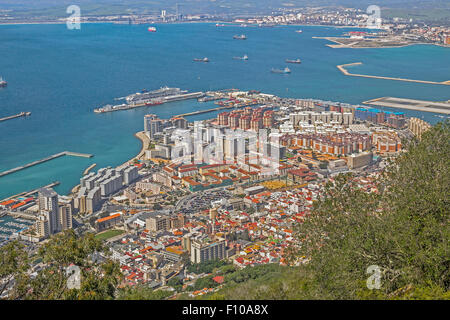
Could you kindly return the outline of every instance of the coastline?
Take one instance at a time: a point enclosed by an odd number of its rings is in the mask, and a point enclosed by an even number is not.
[[[150,140],[146,135],[144,131],[140,131],[136,133],[135,132],[134,136],[141,141],[141,149],[139,153],[137,155],[118,166],[116,166],[116,168],[120,168],[129,164],[129,162],[135,160],[133,159],[138,159],[142,158],[143,155],[145,155],[145,151],[147,150],[150,143]],[[76,184],[67,195],[69,196],[71,195],[75,195],[76,191],[77,193],[80,187],[80,184]],[[85,170],[84,169],[83,175],[87,174],[87,172],[93,168],[97,164],[93,164],[90,166]]]

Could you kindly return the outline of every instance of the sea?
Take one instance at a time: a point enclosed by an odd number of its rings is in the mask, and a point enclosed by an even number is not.
[[[284,97],[311,98],[359,104],[364,101],[385,96],[439,101],[450,100],[450,86],[415,83],[345,76],[335,66],[360,61],[362,65],[349,67],[349,71],[365,74],[436,81],[450,80],[450,49],[432,45],[417,45],[399,48],[363,49],[334,49],[326,46],[329,42],[315,37],[338,36],[346,32],[359,29],[312,26],[279,26],[268,28],[232,26],[216,27],[214,23],[182,23],[178,24],[156,24],[157,32],[148,32],[149,25],[82,24],[80,29],[69,30],[65,24],[0,25],[0,76],[9,82],[7,88],[0,89],[0,118],[29,110],[33,115],[0,123],[0,172],[67,150],[93,154],[94,158],[85,158],[65,156],[0,178],[0,199],[57,181],[62,182],[54,189],[60,194],[66,194],[78,183],[83,171],[94,162],[97,168],[122,164],[140,151],[141,143],[133,134],[143,129],[143,116],[151,112],[163,118],[191,111],[215,107],[214,102],[200,103],[194,99],[104,114],[93,114],[93,109],[106,104],[123,102],[114,99],[146,89],[151,90],[166,86],[177,87],[191,91],[203,91],[234,88],[245,90],[256,90]],[[396,110],[434,123],[443,120],[432,113]],[[286,68],[285,59],[302,59],[300,65],[290,64],[291,74],[273,74],[271,68]],[[214,118],[218,113],[209,113],[186,118],[191,121]],[[193,62],[194,58],[209,57],[210,63]],[[233,35],[245,34],[248,40],[234,40]],[[232,59],[247,54],[248,61]],[[296,29],[302,29],[304,33],[295,33]]]

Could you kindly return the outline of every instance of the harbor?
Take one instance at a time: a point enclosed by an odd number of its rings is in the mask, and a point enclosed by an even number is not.
[[[21,117],[26,117],[31,115],[31,112],[21,112],[18,114],[14,115],[1,118],[0,117],[0,122],[10,120]]]
[[[441,82],[430,81],[424,80],[418,80],[402,78],[390,77],[381,76],[367,75],[352,73],[348,72],[345,67],[360,65],[362,65],[362,62],[356,62],[354,63],[345,64],[341,65],[337,65],[337,67],[344,75],[348,76],[352,76],[370,78],[389,80],[420,83],[430,84],[443,85],[450,85],[450,80]]]
[[[45,162],[64,156],[72,156],[90,158],[94,156],[91,154],[78,153],[76,152],[64,151],[59,153],[58,153],[39,160],[34,161],[30,163],[8,170],[1,172],[0,173],[0,177],[1,177],[20,171],[30,167],[32,167]]]

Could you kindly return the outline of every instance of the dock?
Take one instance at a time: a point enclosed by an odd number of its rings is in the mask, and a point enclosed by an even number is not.
[[[31,112],[21,112],[21,113],[14,115],[1,118],[0,117],[0,122],[10,120],[21,117],[25,117],[31,115]]]
[[[418,111],[438,113],[450,115],[450,103],[440,102],[436,102],[420,100],[408,99],[404,98],[386,97],[379,98],[361,102],[364,104],[384,107],[406,109]]]
[[[105,110],[94,109],[95,114],[96,113],[105,113],[124,110],[129,110],[138,108],[143,107],[149,107],[175,101],[185,100],[199,98],[204,96],[205,94],[202,92],[192,92],[194,93],[189,93],[159,98],[162,100],[158,103],[154,104],[149,103],[149,101],[139,102],[140,103],[127,104],[123,106],[120,106],[116,108],[104,109]]]
[[[59,153],[58,153],[39,160],[34,161],[30,163],[8,170],[1,172],[0,173],[0,177],[2,177],[22,170],[42,163],[58,158],[64,156],[73,156],[89,158],[93,157],[93,155],[91,154],[78,153],[76,152],[64,151]]]
[[[23,196],[23,197],[27,197],[36,193],[37,193],[39,189],[44,188],[51,188],[60,184],[60,182],[59,181],[55,181],[51,183],[41,187],[34,189],[30,191],[25,191],[18,194],[13,195],[1,200],[0,201],[1,202],[11,199]]]
[[[182,114],[175,116],[176,117],[183,117],[201,114],[217,111],[223,110],[225,109],[240,108],[249,106],[256,105],[259,103],[257,102],[250,102],[252,103],[247,103],[235,105],[227,105],[214,108],[210,109],[200,110]]]
[[[389,77],[381,76],[367,75],[352,73],[348,72],[345,67],[353,66],[362,64],[362,62],[354,62],[356,63],[351,63],[347,64],[339,65],[337,67],[344,75],[349,76],[371,78],[388,80],[401,81],[407,82],[422,83],[426,84],[443,85],[450,85],[450,80],[441,82],[430,81],[424,80],[418,80],[402,78]]]

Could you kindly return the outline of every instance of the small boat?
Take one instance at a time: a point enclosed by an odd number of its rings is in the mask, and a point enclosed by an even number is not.
[[[1,77],[0,78],[0,87],[6,87],[7,86],[7,82]]]
[[[286,74],[291,73],[291,70],[287,67],[283,69],[272,69],[271,72],[274,73],[281,73]]]
[[[301,60],[299,59],[294,60],[288,59],[286,59],[285,62],[288,63],[300,64],[301,62]]]
[[[296,30],[295,32],[298,33],[302,33],[304,31],[300,30]]]
[[[233,59],[238,60],[248,60],[248,56],[246,55],[242,56],[244,57],[233,57]]]
[[[224,27],[225,25],[226,24],[221,24],[217,23],[216,26],[217,27]]]
[[[209,59],[206,57],[202,58],[194,58],[193,61],[200,62],[209,62]]]
[[[245,40],[248,38],[243,34],[239,35],[237,35],[233,36],[233,39],[241,40]]]
[[[156,28],[154,27],[149,27],[148,30],[150,32],[156,32]]]

